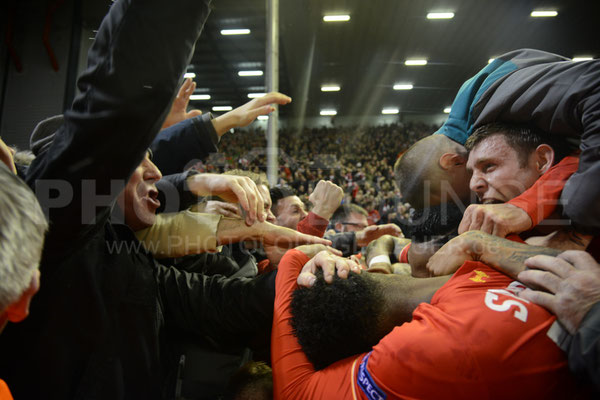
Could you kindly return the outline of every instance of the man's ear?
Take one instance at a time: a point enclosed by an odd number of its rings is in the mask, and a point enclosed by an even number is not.
[[[536,148],[535,153],[536,168],[541,175],[548,171],[552,166],[554,162],[555,155],[554,151],[552,147],[546,144],[541,144]]]
[[[336,231],[338,232],[342,232],[342,230],[343,226],[341,222],[339,222],[334,225]]]
[[[468,160],[466,158],[456,153],[444,153],[439,160],[440,167],[445,170],[449,171],[459,166],[464,166]]]
[[[31,279],[29,287],[23,292],[21,296],[17,301],[13,303],[8,306],[5,312],[7,319],[13,323],[20,322],[26,318],[29,314],[29,307],[31,300],[36,293],[39,289],[40,281],[40,272],[36,269]]]

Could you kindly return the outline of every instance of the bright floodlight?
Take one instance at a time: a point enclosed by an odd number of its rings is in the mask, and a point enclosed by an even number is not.
[[[245,71],[240,71],[239,70],[238,75],[243,77],[254,76],[261,76],[263,75],[263,71],[261,70],[249,70]]]
[[[530,15],[532,16],[530,17],[556,17],[558,14],[558,12],[554,10],[539,10],[537,11],[532,11]]]
[[[423,66],[427,64],[427,60],[423,59],[410,59],[405,61],[405,65],[410,66]]]
[[[586,56],[583,56],[579,57],[573,57],[572,60],[574,62],[586,61],[593,60],[593,57]]]
[[[326,15],[323,17],[323,21],[328,22],[345,22],[350,20],[350,15]]]
[[[495,61],[496,58],[491,58],[488,60],[488,64],[493,63],[491,62]]]
[[[334,85],[328,85],[326,86],[322,86],[321,89],[322,92],[332,92],[339,91],[341,90],[340,86]]]
[[[250,29],[225,29],[220,31],[220,33],[223,35],[246,35],[251,33]]]
[[[259,120],[267,120],[270,118],[266,115],[261,115],[256,118]]]
[[[321,116],[333,116],[337,115],[337,111],[335,110],[325,109],[327,110],[321,110],[320,113]]]
[[[190,78],[194,79],[196,76],[196,74],[192,72],[188,72],[184,74],[184,79]]]
[[[214,106],[213,108],[212,106],[212,111],[230,111],[232,110],[232,106]]]
[[[194,94],[190,96],[190,100],[210,100],[211,98],[211,96],[207,94]]]
[[[395,84],[393,87],[394,90],[411,90],[413,89],[413,85],[411,84]]]
[[[250,98],[257,98],[262,97],[267,94],[265,93],[248,93],[247,97]]]
[[[451,107],[447,107],[445,108],[444,108],[443,112],[447,114],[449,114],[451,111]]]
[[[452,12],[432,12],[427,14],[427,18],[430,19],[451,19],[454,17],[454,13]]]
[[[381,113],[385,115],[397,114],[399,113],[399,109],[397,108],[386,108],[382,109]]]

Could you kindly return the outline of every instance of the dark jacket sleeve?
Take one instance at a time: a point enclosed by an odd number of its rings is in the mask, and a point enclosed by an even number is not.
[[[596,390],[600,393],[600,302],[595,304],[585,316],[576,334],[573,336],[567,351],[569,367],[574,374],[578,376],[587,376],[595,386]]]
[[[164,314],[167,326],[176,326],[180,329],[210,338],[217,343],[227,343],[246,344],[256,336],[270,335],[275,294],[275,281],[276,271],[253,278],[226,278],[220,275],[210,276],[180,271],[173,267],[160,266],[157,273],[161,302],[165,308]]]
[[[188,167],[198,161],[204,161],[210,153],[214,153],[218,151],[217,146],[219,139],[211,121],[212,117],[210,112],[181,122],[161,131],[152,143],[151,148],[153,155],[153,161],[165,176],[182,172]]]
[[[42,206],[48,214],[51,224],[45,247],[66,243],[86,230],[99,229],[97,218],[109,215],[108,210],[136,167],[143,158],[148,147],[158,132],[180,83],[197,39],[209,12],[210,0],[174,0],[167,3],[161,0],[122,0],[114,3],[101,25],[88,57],[88,67],[77,82],[81,93],[75,100],[71,109],[65,112],[65,122],[57,132],[53,143],[45,155],[34,161],[27,173],[27,183],[34,188]],[[176,29],[168,22],[177,21]]]
[[[475,128],[492,121],[531,124],[545,132],[562,136],[574,143],[578,143],[581,150],[579,169],[568,181],[561,196],[561,200],[564,205],[564,212],[579,230],[594,234],[600,233],[600,187],[597,183],[600,178],[600,59],[582,62],[565,61],[531,66],[516,71],[489,88],[474,107]]]
[[[188,170],[188,171],[181,173],[165,176],[155,184],[159,192],[158,199],[161,204],[156,213],[169,212],[178,212],[186,209],[198,202],[199,197],[192,193],[189,189],[187,183],[187,179],[191,176],[195,175],[199,172],[192,170]]]
[[[332,241],[332,247],[342,251],[344,257],[348,257],[351,255],[355,254],[360,250],[357,245],[356,240],[356,236],[354,232],[346,232],[344,233],[338,233],[331,235],[326,235],[325,238]]]

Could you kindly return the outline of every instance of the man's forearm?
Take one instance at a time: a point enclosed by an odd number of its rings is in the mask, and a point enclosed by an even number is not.
[[[525,260],[536,255],[545,255],[556,256],[563,251],[540,246],[534,246],[509,240],[477,231],[471,231],[471,249],[476,258],[492,267],[497,269],[516,279],[518,273],[525,269]]]
[[[265,223],[258,222],[250,226],[246,225],[245,220],[241,219],[222,217],[217,229],[217,244],[220,245],[234,243],[247,240],[261,240],[267,228]]]

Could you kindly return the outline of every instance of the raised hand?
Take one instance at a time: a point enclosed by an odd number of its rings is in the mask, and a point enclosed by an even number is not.
[[[192,110],[187,113],[187,108],[190,100],[190,96],[193,94],[197,84],[190,78],[187,78],[182,85],[172,105],[171,109],[164,122],[161,129],[164,129],[176,124],[184,120],[198,116],[203,113],[199,110]]]

